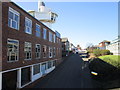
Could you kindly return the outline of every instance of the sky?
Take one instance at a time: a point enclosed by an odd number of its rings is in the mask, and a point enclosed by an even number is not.
[[[57,30],[59,33],[60,31],[61,37],[67,37],[69,41],[75,45],[76,47],[78,44],[83,48],[84,48],[90,43],[92,43],[94,45],[98,45],[101,41],[106,40],[111,41],[115,39],[118,35],[118,3],[116,2],[45,2],[46,7],[53,9],[51,10],[58,14],[58,17],[55,24],[52,25],[52,29]],[[27,11],[30,10],[38,10],[37,2],[16,2],[16,4],[17,4],[25,10]]]

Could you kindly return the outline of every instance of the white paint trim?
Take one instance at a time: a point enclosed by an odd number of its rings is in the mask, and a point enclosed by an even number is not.
[[[55,65],[54,67],[52,67],[46,70],[46,74],[47,74],[54,70],[55,69]]]
[[[17,87],[20,88],[21,88],[21,67],[17,72]]]
[[[30,81],[30,82],[26,84],[21,86],[20,88],[22,88],[32,83],[32,81]]]
[[[17,70],[17,83],[16,81],[17,85],[17,88],[22,88],[26,86],[35,81],[43,76],[41,70],[42,63],[46,63],[49,61],[44,61],[46,62],[43,62],[35,64],[22,67],[14,69],[8,70],[1,72],[0,73],[0,90],[2,90],[2,73],[4,73]],[[30,72],[31,76],[31,81],[30,82],[26,84],[21,86],[21,69],[23,68],[27,68],[25,67],[30,67],[31,73]],[[38,64],[39,64],[40,64],[40,71],[39,76],[38,74],[36,78],[34,78],[33,71],[33,66]],[[49,69],[45,70],[45,74],[47,74],[54,70],[55,68],[55,66],[54,66]],[[54,60],[50,60],[53,61],[58,60],[56,59]]]

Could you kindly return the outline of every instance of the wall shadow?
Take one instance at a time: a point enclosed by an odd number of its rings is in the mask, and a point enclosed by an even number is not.
[[[90,71],[93,71],[98,73],[98,75],[95,75],[97,76],[91,74],[91,75],[93,79],[98,81],[102,83],[102,87],[105,88],[119,88],[120,86],[120,69],[119,69],[112,65],[106,62],[101,59],[97,58],[95,58],[89,61],[89,67]]]

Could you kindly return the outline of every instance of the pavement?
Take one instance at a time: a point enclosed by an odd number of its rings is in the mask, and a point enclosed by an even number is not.
[[[92,79],[91,76],[90,71],[88,67],[89,63],[86,61],[85,63],[83,60],[78,54],[74,54],[72,55],[62,62],[57,68],[47,75],[42,79],[38,81],[31,87],[34,88],[101,88],[101,84],[98,82]]]

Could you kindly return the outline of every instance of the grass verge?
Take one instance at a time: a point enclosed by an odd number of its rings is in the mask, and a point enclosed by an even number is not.
[[[120,55],[107,55],[103,56],[100,56],[99,58],[108,63],[120,69]]]

